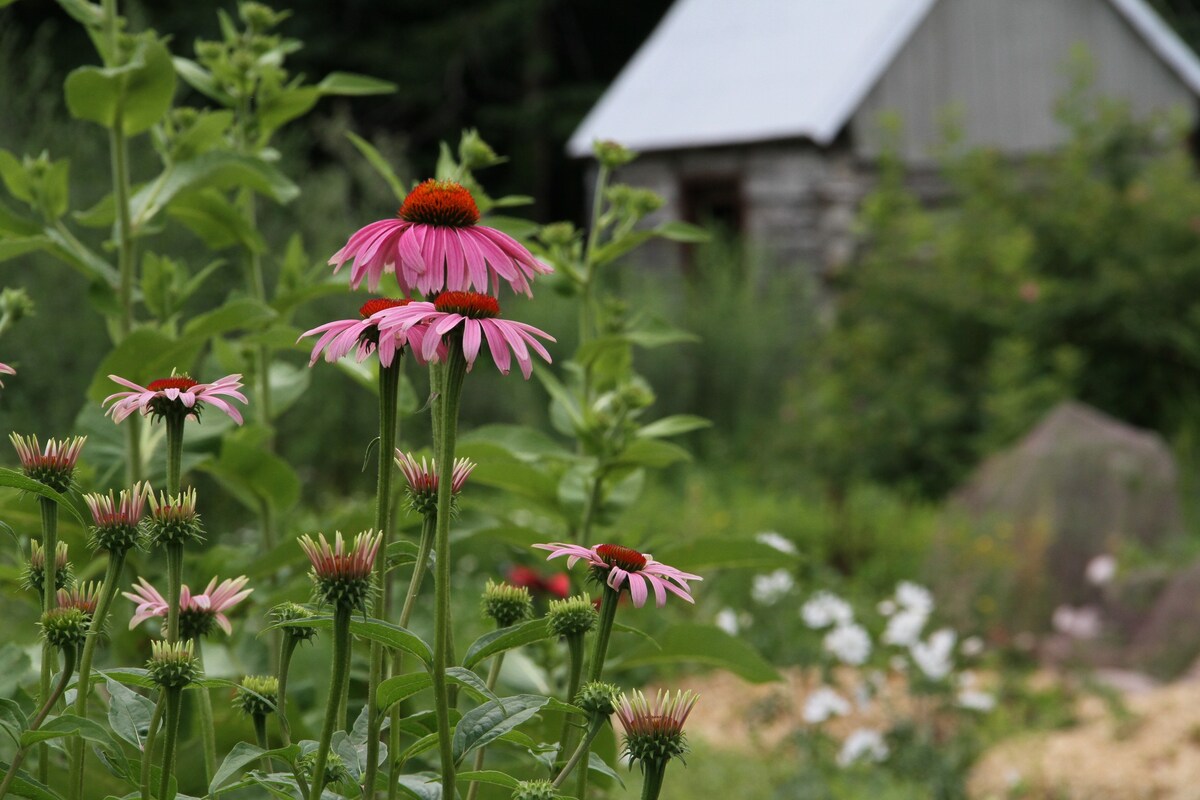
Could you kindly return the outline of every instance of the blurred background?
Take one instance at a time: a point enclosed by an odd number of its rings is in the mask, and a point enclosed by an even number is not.
[[[395,94],[325,99],[275,138],[283,169],[302,189],[290,205],[263,207],[260,224],[276,261],[295,232],[316,264],[363,224],[395,213],[393,196],[344,135],[352,130],[374,145],[406,184],[433,174],[441,145],[473,127],[507,161],[479,175],[491,195],[530,195],[529,205],[504,212],[540,225],[564,219],[586,227],[595,172],[591,141],[614,138],[641,154],[615,177],[662,196],[647,226],[679,219],[708,228],[706,245],[656,240],[624,259],[614,280],[630,307],[695,335],[693,343],[638,352],[637,368],[654,390],[656,414],[697,413],[714,423],[684,439],[696,458],[655,475],[608,528],[675,547],[718,538],[746,545],[746,558],[716,565],[689,619],[715,624],[751,643],[775,676],[688,673],[704,693],[693,741],[703,756],[676,774],[670,797],[719,786],[740,798],[1197,797],[1200,769],[1200,506],[1200,187],[1196,166],[1200,101],[1200,3],[1193,0],[838,0],[347,0],[337,3],[294,1],[280,31],[304,43],[287,66],[312,80],[339,69],[395,82]],[[87,283],[34,252],[0,263],[0,285],[26,290],[37,310],[0,339],[0,357],[20,370],[0,395],[0,415],[8,429],[63,436],[79,424],[81,401],[109,344]],[[70,70],[96,60],[86,35],[56,4],[24,1],[0,10],[0,149],[70,159],[71,208],[89,209],[110,189],[107,141],[65,113],[61,84]],[[296,532],[364,519],[363,447],[376,433],[373,405],[353,375],[321,369],[277,423],[279,453],[299,472],[305,496],[285,524]],[[542,389],[480,369],[465,402],[463,423],[549,424]],[[123,2],[132,27],[169,34],[176,55],[220,34],[215,3]],[[512,302],[512,314],[556,334],[562,354],[573,349],[573,305],[547,287],[536,303]],[[249,539],[245,509],[212,488],[206,517],[231,547]],[[470,566],[480,574],[533,562],[515,550],[480,545]],[[320,298],[297,314],[301,329],[353,313],[345,298]],[[168,227],[154,246],[208,260],[188,232]],[[402,435],[419,446],[428,425],[418,384]],[[870,638],[862,659],[831,633],[854,627]],[[187,302],[196,310],[218,304],[226,292],[210,283]],[[848,602],[854,622],[818,602],[818,591]],[[37,512],[14,501],[3,508],[14,527]],[[812,699],[819,687],[835,689],[846,708]],[[203,107],[207,100],[181,83],[178,101]],[[152,161],[133,162],[134,183],[153,175]],[[13,589],[5,603],[32,619]],[[206,563],[218,568],[231,551],[214,550]]]

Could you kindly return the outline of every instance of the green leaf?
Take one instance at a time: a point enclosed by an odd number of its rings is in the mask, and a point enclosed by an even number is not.
[[[534,374],[541,382],[551,397],[553,402],[566,414],[574,430],[579,431],[585,428],[582,412],[575,396],[547,369],[535,369]]]
[[[456,773],[457,780],[464,782],[474,782],[485,783],[502,786],[514,790],[520,783],[517,778],[496,770],[482,770]]]
[[[617,259],[654,237],[654,231],[637,231],[628,233],[595,249],[592,260],[595,265],[604,265]]]
[[[50,239],[52,244],[48,251],[77,270],[90,280],[102,282],[110,286],[116,286],[119,281],[117,269],[73,237],[67,236],[53,227],[46,227],[43,231],[43,235]]]
[[[472,459],[477,465],[471,476],[471,483],[502,489],[535,500],[550,508],[554,508],[556,495],[556,482],[554,478],[531,464],[514,457],[502,448],[478,442],[469,442],[459,446],[457,455]]]
[[[0,262],[24,255],[30,252],[48,248],[51,244],[51,240],[44,236],[29,236],[16,238],[0,239]]]
[[[175,74],[169,51],[162,43],[154,39],[143,38],[127,63],[119,67],[104,68],[91,66],[77,68],[68,75],[64,88],[68,109],[75,118],[94,122],[108,128],[114,127],[119,107],[123,131],[128,136],[145,131],[162,118],[170,108],[175,86]]]
[[[299,477],[288,462],[266,449],[265,444],[270,432],[258,425],[245,425],[222,439],[219,458],[205,462],[200,467],[210,474],[245,505],[252,510],[258,510],[264,501],[275,513],[282,513],[291,509],[299,500],[301,488]]]
[[[502,652],[548,638],[553,636],[545,619],[537,619],[486,633],[471,644],[463,658],[463,667],[472,668],[487,658]]]
[[[397,199],[402,201],[407,193],[403,185],[388,162],[374,146],[356,134],[348,131],[346,135],[371,166],[388,184]]]
[[[74,19],[85,26],[95,28],[101,27],[107,21],[107,15],[101,5],[83,0],[58,0],[58,4]]]
[[[394,93],[397,89],[397,85],[388,81],[353,73],[341,72],[332,72],[317,84],[316,88],[322,95],[365,96]]]
[[[500,446],[516,457],[533,462],[546,457],[568,460],[573,460],[576,455],[558,441],[538,429],[522,425],[490,424],[473,429],[458,439],[459,445],[480,442]]]
[[[37,743],[74,735],[78,735],[90,741],[100,744],[111,752],[120,753],[119,747],[108,734],[104,727],[92,720],[65,713],[48,721],[36,730],[26,730],[21,737],[21,747],[28,747]]]
[[[149,728],[154,706],[149,699],[131,690],[119,682],[104,676],[110,699],[108,714],[109,726],[116,735],[139,750],[143,750],[143,739]]]
[[[430,774],[421,773],[414,775],[402,775],[398,777],[397,783],[401,792],[415,800],[441,800],[442,796],[440,783],[437,782],[437,776]]]
[[[40,225],[12,210],[0,202],[0,234],[18,237],[36,235],[40,230]]]
[[[31,206],[35,202],[34,191],[31,177],[23,164],[14,154],[6,150],[0,149],[0,180],[11,195],[15,198]]]
[[[43,784],[37,781],[25,771],[18,769],[15,777],[9,788],[9,792],[15,797],[26,798],[30,800],[64,800],[61,796],[51,790]],[[7,773],[10,768],[10,763],[0,760],[0,772]]]
[[[381,620],[356,618],[351,620],[351,631],[353,635],[378,643],[390,648],[403,650],[418,657],[427,665],[433,661],[432,648],[421,638],[404,628]],[[289,627],[312,628],[322,630],[332,630],[333,618],[327,614],[306,619],[281,622],[270,625],[263,631]]]
[[[639,648],[620,662],[623,668],[679,663],[696,663],[727,670],[753,683],[762,683],[780,680],[778,673],[762,656],[745,642],[713,626],[694,624],[680,624],[670,628],[658,637],[659,650],[645,645]]]
[[[706,243],[712,240],[711,234],[705,228],[692,224],[680,221],[669,221],[656,226],[653,230],[655,234],[673,241],[684,243]]]
[[[258,110],[258,118],[263,131],[268,132],[276,130],[292,120],[304,115],[313,108],[322,94],[314,87],[297,87],[282,90],[262,102]]]
[[[381,711],[389,708],[396,703],[416,695],[432,686],[432,677],[427,673],[423,672],[396,676],[386,679],[379,684],[376,695],[378,705]]]
[[[464,714],[455,729],[453,740],[453,753],[456,761],[477,748],[485,746],[507,732],[528,721],[550,702],[550,698],[537,695],[516,695],[483,704]]]
[[[12,642],[6,642],[0,649],[0,697],[12,697],[31,669],[31,659],[22,647]]]
[[[240,298],[228,301],[212,311],[193,318],[183,329],[183,337],[197,337],[205,340],[211,337],[235,331],[259,327],[265,322],[277,316],[274,310],[260,301],[250,298]]]
[[[171,61],[176,72],[189,86],[210,98],[228,107],[232,107],[236,104],[234,99],[220,89],[213,76],[199,64],[191,60],[181,57],[174,57]]]
[[[215,795],[220,788],[238,776],[249,765],[264,757],[278,757],[290,763],[301,753],[298,745],[294,744],[288,747],[269,750],[265,750],[255,745],[245,742],[238,742],[231,750],[215,773],[209,786],[209,793]]]
[[[613,780],[617,783],[624,789],[625,785],[619,774],[610,767],[598,753],[594,752],[589,752],[588,761],[588,766],[589,770],[605,776]]]
[[[799,560],[797,556],[784,553],[768,545],[752,539],[725,537],[708,537],[687,541],[673,541],[655,547],[656,558],[686,571],[695,572],[716,569],[741,568],[775,568],[792,564]]]
[[[213,187],[180,195],[168,206],[167,213],[197,235],[209,248],[220,249],[235,246],[240,246],[252,252],[259,253],[266,249],[265,242],[257,230],[251,226],[233,204]]]
[[[656,438],[673,436],[697,430],[712,427],[712,421],[695,415],[680,414],[665,417],[645,425],[636,432],[638,436],[646,438]]]
[[[35,494],[53,500],[62,508],[66,509],[79,523],[86,531],[90,524],[69,497],[54,490],[37,481],[27,477],[22,473],[12,469],[0,467],[0,487],[14,488]]]
[[[688,451],[675,444],[655,439],[639,438],[628,445],[612,462],[612,466],[643,466],[653,468],[662,468],[678,462],[690,461],[692,457]]]

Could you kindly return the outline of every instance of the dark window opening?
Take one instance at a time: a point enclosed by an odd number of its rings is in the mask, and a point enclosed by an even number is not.
[[[736,176],[698,176],[683,179],[681,187],[682,211],[687,222],[706,227],[719,237],[730,240],[740,237],[743,231],[744,219],[744,208],[740,178]],[[691,272],[695,267],[695,245],[683,245],[683,260],[685,271]]]

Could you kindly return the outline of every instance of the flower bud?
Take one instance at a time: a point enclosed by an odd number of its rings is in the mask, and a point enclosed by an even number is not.
[[[532,598],[527,588],[512,586],[506,583],[496,583],[489,579],[486,585],[482,604],[485,615],[495,621],[498,627],[508,627],[530,617],[532,612]]]
[[[67,606],[59,606],[50,609],[42,614],[40,621],[43,636],[52,647],[62,650],[69,648],[79,648],[84,644],[91,621],[90,615],[78,608]]]
[[[664,767],[668,760],[687,754],[688,748],[683,727],[697,699],[696,695],[689,691],[672,694],[660,690],[653,701],[648,700],[641,692],[635,690],[628,695],[622,695],[616,712],[625,732],[624,754],[633,762],[642,762],[643,769],[654,770]]]
[[[250,675],[244,677],[237,688],[233,701],[234,706],[250,717],[263,716],[274,712],[277,706],[279,685],[276,676],[258,676]]]
[[[545,780],[535,780],[531,781],[520,781],[513,791],[510,800],[554,800],[560,797],[552,782]]]
[[[312,568],[310,575],[314,583],[314,593],[318,603],[353,608],[365,609],[368,601],[375,590],[372,572],[381,541],[381,535],[372,531],[357,534],[348,549],[341,533],[337,532],[333,543],[328,542],[323,534],[319,534],[319,540],[314,540],[306,534],[300,537],[299,541],[310,561]]]
[[[573,224],[569,222],[557,222],[543,226],[538,233],[538,238],[547,245],[552,247],[557,246],[566,247],[573,243],[576,237],[576,230]]]
[[[598,613],[591,599],[584,594],[562,600],[551,600],[548,607],[547,618],[550,630],[557,636],[580,636],[593,629],[598,619]]]
[[[68,490],[72,484],[74,470],[87,437],[76,437],[60,440],[50,438],[42,448],[36,435],[22,436],[12,432],[10,439],[16,451],[24,473],[28,477],[60,493]]]
[[[602,165],[610,169],[616,168],[629,163],[637,157],[636,153],[618,142],[610,140],[598,140],[593,143],[593,154]]]
[[[324,782],[329,785],[350,781],[352,777],[343,759],[337,752],[329,751],[326,758]],[[317,758],[317,751],[313,750],[297,758],[297,767],[310,783],[314,780],[313,773]]]
[[[21,583],[22,587],[41,595],[44,589],[46,562],[44,550],[40,542],[32,540],[30,558],[22,573]],[[55,571],[55,590],[69,588],[73,583],[72,566],[68,560],[68,545],[64,542],[58,542],[56,546]]]
[[[314,612],[298,604],[291,602],[285,602],[271,609],[270,616],[276,622],[285,622],[295,620],[309,619],[315,616]],[[281,629],[295,641],[309,641],[317,635],[317,628],[297,627],[286,627]]]
[[[107,495],[93,493],[85,495],[84,499],[91,512],[94,524],[91,533],[90,545],[95,550],[122,555],[133,549],[140,548],[145,538],[142,522],[145,501],[150,492],[149,484],[138,483],[130,490],[121,490],[118,500],[111,490]]]
[[[620,689],[614,684],[597,681],[590,681],[581,687],[575,699],[575,704],[593,718],[598,716],[607,718],[615,712],[619,699]]]
[[[462,163],[467,169],[472,170],[484,168],[504,162],[506,159],[497,156],[492,147],[480,137],[476,129],[470,129],[463,132],[459,146],[459,156]]]
[[[147,531],[149,542],[155,546],[164,546],[170,544],[184,544],[190,542],[202,542],[204,531],[200,516],[196,511],[197,496],[194,488],[172,497],[162,493],[157,496],[150,494],[151,515],[147,523]]]
[[[170,643],[155,640],[152,644],[152,655],[146,666],[149,676],[156,684],[165,689],[180,689],[190,684],[200,677],[199,665],[194,656],[194,649],[192,641]]]

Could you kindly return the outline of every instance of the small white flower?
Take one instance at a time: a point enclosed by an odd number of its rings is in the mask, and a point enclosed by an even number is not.
[[[852,623],[837,626],[827,633],[823,642],[824,649],[832,654],[843,663],[856,666],[864,663],[870,654],[871,650],[871,641],[866,629]]]
[[[789,570],[785,569],[779,569],[765,575],[758,575],[754,577],[751,591],[752,597],[756,602],[765,605],[773,605],[788,593],[794,587],[794,580]]]
[[[963,640],[960,646],[960,653],[964,656],[971,658],[977,657],[982,654],[985,648],[985,642],[978,636],[972,636]]]
[[[833,689],[827,686],[821,686],[809,694],[805,702],[802,713],[803,720],[807,723],[812,724],[822,723],[834,716],[843,716],[851,712],[851,704]]]
[[[991,693],[979,690],[970,689],[961,691],[957,694],[957,702],[959,706],[965,709],[983,712],[990,712],[996,705],[996,697]]]
[[[946,677],[951,671],[953,667],[952,656],[957,637],[956,633],[952,629],[944,628],[936,631],[930,635],[926,641],[919,641],[910,648],[910,653],[918,668],[929,678],[933,680],[940,680]]]
[[[934,607],[933,597],[929,590],[911,581],[902,581],[897,585],[895,593],[895,601],[903,608],[915,611],[921,611],[927,616],[931,613]]]
[[[779,533],[774,531],[767,531],[756,534],[755,540],[760,543],[768,546],[786,555],[797,555],[798,551],[794,543]]]
[[[875,763],[881,762],[889,756],[889,750],[880,732],[872,729],[857,729],[846,738],[837,757],[838,766],[846,767],[861,760],[865,760]]]
[[[1093,639],[1100,635],[1102,625],[1099,610],[1093,606],[1087,606],[1076,608],[1064,605],[1055,609],[1052,618],[1052,624],[1055,629],[1071,638],[1082,639]]]
[[[887,599],[880,601],[877,605],[877,612],[884,616],[890,616],[895,613],[897,609],[897,605],[895,601],[891,599]]]
[[[920,610],[905,608],[889,618],[888,623],[882,636],[882,641],[887,644],[903,647],[910,647],[918,642],[928,618],[928,614]]]
[[[1101,586],[1110,582],[1115,577],[1117,570],[1117,561],[1114,556],[1107,554],[1102,554],[1091,559],[1085,568],[1085,575],[1089,583],[1096,586]]]
[[[842,625],[849,624],[853,619],[853,609],[845,600],[827,591],[819,591],[802,606],[801,615],[806,625],[813,629],[819,629],[833,625]]]
[[[908,668],[908,662],[902,655],[893,655],[889,660],[889,665],[891,669],[897,672],[906,672]]]
[[[715,622],[716,626],[727,633],[734,636],[738,634],[740,627],[737,612],[730,608],[724,608],[716,614]]]

